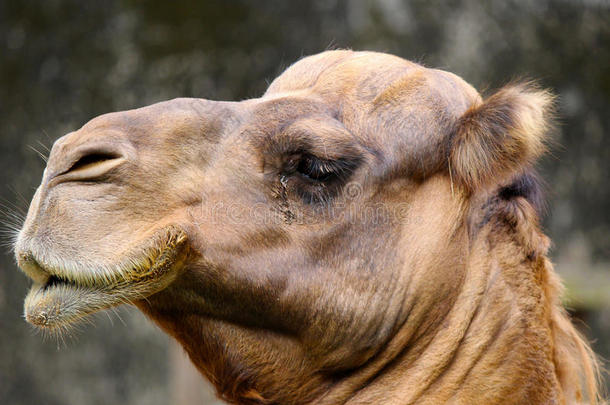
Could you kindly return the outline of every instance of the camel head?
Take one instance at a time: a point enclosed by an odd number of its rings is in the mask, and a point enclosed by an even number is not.
[[[504,294],[511,282],[502,267],[545,268],[546,237],[539,235],[529,172],[531,164],[542,152],[551,96],[527,84],[509,85],[484,100],[472,87],[453,74],[424,67],[390,55],[368,52],[330,51],[301,60],[275,79],[261,98],[235,102],[177,99],[130,111],[102,115],[54,143],[43,177],[14,248],[19,266],[34,282],[25,302],[25,318],[40,329],[61,330],[96,311],[124,303],[135,304],[184,346],[193,361],[225,399],[240,403],[342,403],[360,397],[361,403],[390,403],[397,398],[421,398],[439,378],[445,356],[459,358],[460,346],[476,330],[481,340],[502,330],[496,322],[512,323],[521,313],[508,309],[508,299],[527,290]],[[539,276],[527,287],[540,297],[540,308],[556,304]],[[408,370],[418,388],[406,394],[399,389],[400,367]],[[501,227],[499,216],[512,214],[512,231]],[[550,345],[540,352],[541,361],[553,357]],[[530,306],[535,324],[545,314]],[[497,288],[494,299],[486,304],[485,295]],[[361,390],[375,379],[377,390]]]

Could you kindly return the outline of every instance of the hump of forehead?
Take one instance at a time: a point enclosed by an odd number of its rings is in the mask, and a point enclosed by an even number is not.
[[[472,105],[480,100],[478,92],[458,76],[444,71],[426,68],[418,64],[393,55],[375,52],[355,52],[347,50],[325,51],[298,61],[272,82],[265,94],[269,95],[306,90],[334,103],[339,101],[344,105],[351,101],[357,104],[359,108],[366,104],[370,105],[383,103],[384,101],[395,102],[401,99],[404,101],[405,95],[415,95],[414,90],[420,90],[424,93],[435,96],[436,102],[451,110],[455,114],[459,115]],[[422,97],[417,97],[421,101]]]
[[[380,86],[396,75],[404,73],[405,69],[419,67],[417,64],[392,55],[375,52],[356,52],[348,50],[333,50],[304,58],[292,65],[271,83],[265,95],[272,95],[278,93],[292,92],[309,89],[316,93],[329,95],[334,94],[340,94],[344,95],[359,84],[365,84],[374,87],[376,83]]]
[[[296,91],[310,88],[315,84],[322,72],[323,72],[332,66],[352,57],[355,52],[347,50],[336,50],[334,51],[328,51],[318,54],[306,57],[293,64],[272,82],[265,93],[265,95]]]

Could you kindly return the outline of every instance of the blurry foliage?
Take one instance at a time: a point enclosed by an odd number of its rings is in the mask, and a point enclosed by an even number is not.
[[[85,2],[77,0],[17,1],[0,0],[0,168],[2,205],[16,204],[24,210],[41,176],[44,163],[28,145],[45,152],[56,138],[77,128],[99,113],[132,108],[179,96],[237,100],[261,95],[268,82],[299,57],[331,48],[382,50],[456,73],[480,89],[493,89],[516,77],[535,78],[559,95],[556,140],[551,155],[542,162],[541,170],[548,183],[549,209],[545,226],[555,244],[553,255],[564,275],[576,286],[593,271],[598,288],[608,292],[610,252],[610,172],[610,72],[610,3],[606,0],[506,0],[484,1],[317,0],[304,2],[239,0],[177,1],[123,1]],[[17,272],[9,253],[0,260],[0,402],[14,404],[167,403],[166,339],[134,311],[122,309],[127,327],[118,322],[113,326],[98,315],[95,328],[86,327],[77,340],[68,338],[67,349],[55,350],[55,340],[34,335],[19,317],[28,282]],[[608,298],[601,298],[599,311],[591,315],[592,335],[599,335],[598,350],[608,353]]]

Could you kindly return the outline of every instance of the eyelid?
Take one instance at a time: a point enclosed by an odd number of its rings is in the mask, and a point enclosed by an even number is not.
[[[301,155],[301,158],[296,168],[297,171],[312,180],[321,182],[327,180],[333,176],[339,174],[333,162],[318,158],[310,154]]]
[[[308,152],[296,151],[289,154],[282,170],[287,173],[298,174],[308,180],[321,183],[336,180],[342,180],[350,176],[353,171],[359,166],[362,161],[361,156],[344,157],[336,159],[325,159]]]
[[[333,160],[348,156],[361,154],[362,150],[357,138],[344,126],[342,122],[330,115],[324,114],[312,114],[312,115],[297,117],[293,121],[283,125],[256,140],[258,149],[262,150],[271,155],[286,154],[296,150],[308,152],[317,157],[329,160]]]

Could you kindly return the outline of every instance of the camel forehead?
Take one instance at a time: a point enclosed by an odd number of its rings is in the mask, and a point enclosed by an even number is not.
[[[355,52],[342,50],[338,51],[329,51],[304,58],[292,65],[272,82],[266,94],[301,90],[309,88],[331,88],[336,91],[367,79],[372,79],[369,75],[373,73],[379,78],[386,76],[385,81],[392,70],[400,69],[403,74],[406,69],[422,68],[421,66],[392,55],[370,52]]]
[[[333,101],[352,102],[371,104],[390,103],[409,94],[422,102],[433,103],[437,102],[451,109],[456,109],[458,115],[473,104],[481,101],[478,92],[461,78],[451,73],[435,69],[430,69],[393,55],[374,52],[357,52],[342,50],[338,51],[329,51],[302,59],[290,67],[271,84],[265,95],[271,98],[277,94],[296,92],[304,92],[324,97]]]

